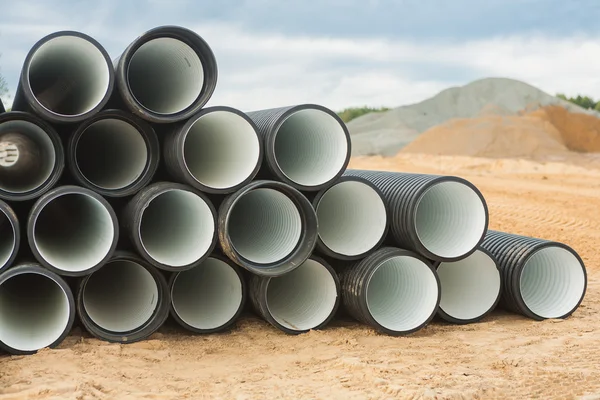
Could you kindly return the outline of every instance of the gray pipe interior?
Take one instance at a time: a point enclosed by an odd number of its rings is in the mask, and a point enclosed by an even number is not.
[[[127,187],[136,181],[143,174],[148,158],[148,151],[145,140],[139,131],[132,125],[120,119],[104,119],[93,123],[83,131],[75,146],[75,161],[81,173],[90,183],[103,189],[119,189]]]
[[[0,212],[0,268],[6,264],[15,250],[16,242],[16,236],[15,227],[4,211]]]
[[[51,199],[41,210],[34,223],[33,232],[33,241],[42,258],[59,270],[70,272],[80,272],[92,268],[102,261],[110,251],[114,237],[114,227],[112,218],[107,208],[99,201],[90,195],[82,193],[67,193]]]
[[[254,128],[247,120],[237,114],[227,111],[215,111],[203,115],[194,122],[187,132],[184,145],[184,161],[189,173],[201,184],[216,189],[225,189],[233,187],[243,182],[251,175],[258,164],[260,155],[260,145],[258,137]]]
[[[250,191],[240,197],[232,209],[227,228],[232,245],[241,256],[252,262],[263,264],[267,264],[279,261],[289,255],[299,243],[302,231],[302,220],[297,207],[291,199],[281,192],[273,189],[261,188]]]
[[[158,285],[150,272],[142,266],[132,261],[116,260],[108,263],[90,276],[85,286],[83,294],[83,306],[90,319],[102,329],[112,332],[127,332],[141,327],[151,319],[158,305],[159,297]]]
[[[143,107],[157,114],[171,114],[180,112],[191,106],[200,95],[202,90],[204,79],[203,65],[197,53],[188,44],[173,38],[158,38],[146,42],[135,51],[130,60],[127,70],[127,77],[131,93]]]
[[[0,285],[0,341],[12,348],[22,351],[35,351],[48,346],[58,340],[68,326],[69,318],[71,312],[67,295],[59,284],[50,277],[34,272],[29,272],[13,276]]]
[[[51,175],[56,162],[56,155],[53,143],[47,133],[39,126],[30,122],[22,120],[11,120],[0,124],[0,189],[10,193],[24,193],[36,189],[45,182]]]
[[[229,322],[236,314],[239,309],[243,299],[242,284],[240,278],[233,268],[225,262],[218,259],[209,257],[202,264],[189,270],[180,272],[174,280],[171,293],[173,309],[179,317],[187,324],[197,329],[209,330],[218,328]]]
[[[41,45],[35,52],[28,67],[29,86],[37,101],[48,111],[60,116],[76,116],[84,114],[95,108],[106,96],[109,86],[111,66],[97,47],[86,39],[74,36],[61,36],[52,39]]]

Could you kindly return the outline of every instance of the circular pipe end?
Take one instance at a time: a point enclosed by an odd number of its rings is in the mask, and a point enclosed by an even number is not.
[[[17,215],[7,203],[0,201],[0,271],[9,268],[12,264],[17,256],[20,246],[20,224]]]

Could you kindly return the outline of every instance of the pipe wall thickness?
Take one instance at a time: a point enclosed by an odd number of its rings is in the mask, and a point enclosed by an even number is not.
[[[19,251],[21,240],[21,232],[20,225],[17,214],[13,210],[10,205],[0,200],[0,272],[11,267]]]

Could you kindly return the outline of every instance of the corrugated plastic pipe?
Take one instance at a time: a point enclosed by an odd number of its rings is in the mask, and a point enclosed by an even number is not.
[[[11,201],[21,201],[30,200],[40,196],[49,190],[57,183],[64,169],[64,152],[60,138],[54,129],[42,120],[28,113],[20,112],[9,112],[0,115],[0,198]]]
[[[34,263],[24,263],[9,269],[0,275],[0,347],[12,354],[32,354],[45,347],[53,348],[59,345],[69,333],[72,327],[76,313],[73,294],[67,283],[58,275]]]
[[[461,260],[453,262],[434,262],[441,284],[441,298],[438,315],[449,323],[464,324],[476,322],[482,319],[494,310],[500,298],[502,286],[500,272],[495,258],[487,251],[479,247],[475,252]]]
[[[326,326],[336,313],[339,303],[340,284],[336,273],[323,259],[312,256],[294,270],[282,276],[274,277],[269,277],[254,275],[250,278],[249,287],[249,296],[255,310],[263,318],[273,326],[289,334],[298,334],[313,329],[320,329]]]
[[[181,125],[173,128],[167,135],[163,147],[165,164],[171,176],[178,181],[192,186],[204,192],[217,194],[232,193],[250,182],[256,175],[261,165],[263,156],[262,143],[258,136],[255,124],[242,112],[233,108],[218,106],[204,109],[193,116]]]
[[[489,230],[483,243],[482,247],[491,253],[498,261],[503,279],[503,293],[501,303],[505,308],[533,319],[540,320],[551,318],[565,318],[572,314],[580,305],[584,297],[587,286],[587,275],[585,266],[580,256],[571,248],[563,243]]]
[[[332,111],[320,105],[307,104],[249,112],[247,114],[256,124],[264,144],[265,158],[265,172],[262,176],[282,181],[301,191],[317,191],[329,186],[341,175],[348,165],[351,152],[351,144],[349,132],[343,121]]]
[[[160,158],[159,144],[155,131],[149,124],[129,113],[118,110],[105,110],[81,124],[74,133],[70,136],[67,154],[71,173],[78,183],[108,197],[120,197],[133,195],[149,183],[157,169]]]
[[[115,212],[111,206],[103,197],[91,190],[76,186],[62,186],[54,189],[39,198],[30,211],[27,226],[27,234],[30,247],[36,259],[45,267],[61,275],[70,276],[84,276],[101,267],[114,253],[119,235],[119,225]]]
[[[318,227],[316,214],[309,200],[301,193],[292,187],[282,182],[258,180],[251,183],[226,198],[220,206],[218,220],[220,246],[224,253],[234,262],[253,273],[263,276],[279,276],[290,272],[304,262],[311,254],[315,247],[318,234]]]
[[[16,111],[29,111],[47,120],[57,123],[66,123],[81,122],[98,112],[105,106],[113,92],[115,74],[109,55],[99,42],[84,33],[71,31],[60,31],[46,36],[35,43],[27,55],[22,70],[12,109]]]
[[[340,269],[340,275],[342,299],[345,308],[352,317],[361,322],[368,325],[385,334],[394,335],[408,334],[422,329],[434,318],[439,306],[441,290],[438,275],[426,259],[410,251],[391,247],[383,247],[360,261]]]
[[[473,184],[459,177],[401,173],[378,171],[347,170],[344,175],[362,177],[374,184],[383,194],[391,214],[390,230],[394,244],[399,247],[414,251],[433,261],[457,261],[471,254],[482,241],[488,226],[489,218],[487,204],[482,194]]]
[[[222,331],[231,326],[237,319],[241,313],[245,304],[247,290],[245,280],[240,269],[230,260],[223,256],[217,254],[213,254],[196,267],[190,270],[173,273],[170,281],[171,303],[171,315],[181,326],[190,331],[198,333],[210,333]]]
[[[77,309],[81,320],[86,330],[99,339],[111,342],[131,343],[146,339],[160,328],[168,317],[170,301],[167,281],[161,272],[132,253],[118,251],[106,264],[96,271],[82,279],[77,296]]]
[[[19,251],[21,239],[20,223],[16,214],[10,205],[0,200],[0,271],[9,268],[13,263]]]
[[[217,81],[217,63],[211,48],[198,34],[186,28],[175,26],[160,26],[143,33],[130,44],[115,62],[116,74],[116,86],[121,99],[129,110],[142,118],[155,123],[171,123],[187,119],[200,110],[208,101],[214,92]]]

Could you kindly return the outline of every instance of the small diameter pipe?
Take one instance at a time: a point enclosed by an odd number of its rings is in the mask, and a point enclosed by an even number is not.
[[[171,304],[171,315],[180,325],[191,332],[202,333],[211,333],[223,331],[234,323],[242,312],[245,302],[247,291],[245,281],[240,269],[230,260],[223,256],[213,254],[196,267],[186,271],[173,273],[170,282]]]
[[[120,197],[133,195],[149,183],[157,169],[160,157],[159,143],[155,132],[149,124],[131,114],[118,110],[107,110],[99,113],[79,126],[69,139],[68,154],[70,170],[77,182],[107,197]]]
[[[87,331],[99,339],[111,342],[126,343],[133,343],[148,338],[161,327],[168,317],[170,300],[167,281],[161,272],[135,255],[130,253],[118,251],[106,264],[96,271],[82,279],[77,296],[77,309],[82,322]]]
[[[317,191],[328,187],[341,175],[348,165],[351,151],[351,144],[349,132],[343,121],[332,111],[322,106],[310,104],[303,104],[290,107],[277,108],[246,113],[256,124],[264,144],[266,173],[269,177],[286,183],[301,191]]]
[[[340,275],[342,299],[345,308],[353,318],[385,334],[396,335],[408,334],[422,329],[434,318],[439,306],[441,289],[438,276],[427,260],[410,251],[389,247],[383,247],[360,261],[341,270]]]
[[[58,275],[33,262],[16,266],[0,274],[0,347],[9,353],[19,355],[32,354],[43,348],[49,347],[53,348],[59,345],[69,333],[73,325],[75,314],[74,297],[67,283]]]
[[[64,152],[60,138],[54,129],[48,124],[31,114],[22,112],[8,112],[0,115],[0,199],[12,201],[21,201],[30,200],[40,196],[54,186],[62,174],[64,167]]]
[[[128,109],[142,118],[154,123],[169,123],[186,120],[201,109],[208,101],[215,90],[217,79],[217,64],[211,48],[198,34],[186,28],[175,26],[160,26],[152,29],[144,33],[132,42],[115,62],[116,68],[116,85],[121,98]]]
[[[460,260],[475,251],[482,241],[488,228],[489,216],[486,202],[482,194],[473,184],[459,177],[401,173],[378,171],[348,170],[343,175],[362,177],[375,185],[383,194],[390,212],[390,230],[393,241],[396,246],[416,252],[431,260],[448,262]]]
[[[218,229],[221,248],[226,255],[237,264],[255,274],[263,276],[279,276],[290,272],[304,262],[314,250],[318,234],[317,216],[311,204],[304,195],[292,187],[281,182],[259,180],[251,183],[226,198],[219,208]]]
[[[490,230],[481,246],[488,251],[497,259],[501,272],[503,284],[503,291],[501,305],[509,310],[536,320],[541,320],[551,318],[565,318],[572,314],[579,306],[583,300],[587,286],[587,275],[585,266],[580,256],[572,248],[562,243]]]
[[[389,224],[387,208],[380,191],[368,181],[357,177],[342,177],[332,186],[319,192],[313,200],[313,205],[317,214],[319,229],[319,238],[317,244],[318,251],[330,257],[343,260],[354,260],[363,258],[380,245],[386,237]]]
[[[30,247],[36,259],[45,267],[61,275],[68,276],[81,276],[86,275],[100,268],[114,253],[119,235],[119,228],[116,214],[110,205],[103,197],[89,189],[75,186],[61,186],[45,194],[35,203],[30,212],[27,225],[27,234]]]
[[[183,124],[172,129],[165,139],[164,148],[165,164],[171,176],[178,181],[192,186],[199,190],[209,193],[231,193],[248,184],[256,175],[261,165],[263,152],[262,143],[258,136],[255,124],[241,111],[228,107],[210,107],[203,110],[193,116]]]
[[[189,269],[201,264],[203,260],[209,256],[216,244],[216,212],[213,205],[205,195],[189,186],[168,182],[159,182],[150,185],[139,191],[135,197],[126,205],[122,215],[122,225],[135,249],[145,260],[155,267],[169,271],[181,271]]]
[[[107,103],[113,91],[115,75],[109,55],[99,42],[81,32],[61,31],[46,36],[33,45],[26,58],[21,73],[20,80],[14,99],[13,110],[32,112],[49,121],[57,123],[71,123],[83,121],[101,110]]]
[[[0,200],[0,272],[10,267],[17,256],[20,246],[21,237],[20,224],[17,216],[13,209],[6,203]]]
[[[254,275],[250,278],[249,287],[249,296],[255,310],[259,315],[272,325],[284,332],[291,334],[298,334],[306,332],[312,329],[321,329],[329,323],[337,311],[340,295],[340,284],[336,273],[323,259],[312,256],[294,270],[284,275],[276,277],[269,277]]]
[[[441,285],[441,298],[438,315],[448,322],[456,324],[464,324],[476,322],[482,319],[494,310],[500,299],[501,293],[501,277],[495,258],[486,250],[479,248],[466,258],[455,262],[437,262],[433,264],[437,271]]]

